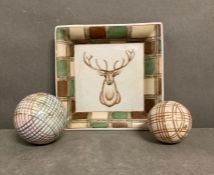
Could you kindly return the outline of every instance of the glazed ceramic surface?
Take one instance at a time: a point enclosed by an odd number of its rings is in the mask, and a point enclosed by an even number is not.
[[[183,140],[188,134],[192,127],[192,118],[190,113],[186,107],[179,103],[174,101],[164,101],[154,106],[150,111],[148,115],[148,125],[150,130],[157,139],[162,142],[167,143],[177,143]]]
[[[57,26],[55,30],[55,45],[56,91],[56,95],[62,102],[67,109],[70,120],[67,126],[67,129],[82,129],[80,130],[101,129],[103,130],[108,129],[147,129],[146,123],[148,111],[156,104],[162,101],[164,96],[163,85],[164,80],[163,73],[163,28],[161,23],[155,23],[120,24],[78,25],[73,25]],[[142,62],[144,66],[144,75],[142,79],[143,86],[143,97],[142,110],[130,111],[132,110],[117,110],[116,105],[125,101],[119,98],[124,96],[122,93],[123,85],[118,83],[117,81],[134,62],[130,62],[129,65],[121,62],[117,64],[116,68],[123,64],[126,66],[115,79],[117,89],[113,88],[111,97],[113,101],[104,98],[105,96],[101,96],[100,102],[107,106],[115,106],[114,110],[85,111],[77,110],[76,106],[79,98],[75,95],[80,88],[76,89],[76,82],[78,78],[76,72],[80,70],[76,70],[75,54],[76,55],[75,47],[79,45],[104,44],[126,44],[143,43],[144,47],[143,51]],[[96,63],[92,59],[92,64],[85,65],[85,69],[92,72],[94,71],[94,75],[101,79],[103,77],[98,77]],[[97,93],[98,95],[102,89],[102,86],[98,82],[99,89]],[[87,59],[90,58],[90,54],[85,55],[86,63],[89,63]],[[125,52],[122,52],[123,58],[127,59],[130,55],[125,56]],[[104,88],[103,94],[108,94],[109,91]],[[106,54],[105,61],[109,63],[109,61]],[[92,104],[95,99],[99,100],[99,99],[95,97],[91,101]],[[97,55],[93,52],[93,59]],[[133,86],[130,80],[129,87]],[[104,65],[102,61],[101,70]],[[87,86],[88,89],[94,86]],[[83,56],[78,58],[83,60]],[[133,102],[133,106],[138,105]],[[140,72],[136,72],[137,75]]]
[[[46,144],[55,141],[60,135],[64,129],[66,124],[68,120],[67,112],[63,105],[57,98],[52,95],[44,93],[37,93],[28,96],[21,101],[17,106],[15,112],[14,121],[14,125],[18,133],[22,138],[31,143],[38,144]]]

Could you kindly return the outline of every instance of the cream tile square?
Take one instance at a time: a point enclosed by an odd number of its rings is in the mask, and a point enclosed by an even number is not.
[[[70,63],[70,75],[71,77],[75,76],[75,72],[74,67],[75,69],[74,62],[72,60]]]
[[[61,100],[62,103],[66,110],[66,111],[70,111],[71,107],[71,102],[68,100]]]
[[[91,117],[91,119],[103,119],[104,120],[108,119],[108,112],[92,112]]]
[[[88,127],[88,123],[84,122],[74,122],[70,124],[69,128],[75,129],[82,128],[87,128]]]
[[[135,128],[145,128],[145,124],[141,122],[137,123],[139,122],[134,123],[136,122],[132,123],[132,127]]]
[[[63,106],[65,107],[66,111],[68,111],[68,101],[62,101]]]
[[[57,42],[56,45],[56,56],[59,57],[64,57],[71,56],[71,49],[69,44],[62,42]]]
[[[68,29],[70,30],[69,31],[70,39],[85,39],[84,28],[82,27],[72,27]]]
[[[155,25],[141,25],[143,26],[139,25],[141,26],[132,26],[131,37],[135,38],[139,38],[150,37],[155,36]]]
[[[156,91],[155,90],[155,78],[151,77],[153,78],[145,78],[144,81],[144,94],[147,95],[155,95]]]

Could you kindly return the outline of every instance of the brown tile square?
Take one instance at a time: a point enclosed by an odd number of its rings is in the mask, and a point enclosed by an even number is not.
[[[72,120],[79,119],[87,119],[88,113],[82,112],[75,112],[77,113],[73,113],[72,116]]]
[[[70,56],[73,57],[74,57],[74,45],[72,45],[74,44],[70,45]]]
[[[57,82],[57,86],[58,94],[59,97],[66,97],[67,95],[68,88],[67,83],[67,81],[65,80],[61,80]]]
[[[74,113],[75,111],[75,101],[73,99],[71,102],[71,113]]]
[[[144,47],[145,51],[145,54],[149,55],[154,54],[155,54],[156,50],[156,41],[154,40],[150,41],[146,41],[144,46],[145,48]]]
[[[105,39],[106,38],[106,34],[105,27],[90,27],[89,30],[89,34],[91,39]]]
[[[145,108],[144,108],[146,113],[148,113],[150,110],[155,104],[155,99],[145,99]]]
[[[156,36],[161,36],[161,28],[159,23],[158,25],[156,25],[155,29],[156,27]]]
[[[131,112],[131,118],[134,119],[146,119],[147,117],[147,116],[146,112],[142,111],[137,111],[135,112]]]
[[[122,122],[124,123],[120,122],[116,122],[118,123],[112,123],[112,127],[115,128],[127,128],[128,127],[128,123]]]
[[[157,91],[158,95],[160,95],[162,94],[162,82],[161,78],[158,78],[158,93]]]

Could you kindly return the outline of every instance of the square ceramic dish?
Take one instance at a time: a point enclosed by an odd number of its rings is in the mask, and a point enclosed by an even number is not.
[[[151,23],[118,24],[81,25],[72,25],[56,26],[55,31],[55,68],[56,94],[57,98],[61,100],[68,112],[69,122],[66,129],[73,130],[126,130],[131,129],[138,130],[147,129],[146,123],[148,111],[156,104],[164,99],[164,86],[163,63],[164,58],[163,55],[163,27],[161,22],[155,22]],[[112,44],[115,43],[144,43],[144,80],[142,79],[144,86],[144,111],[117,111],[117,110],[109,112],[103,111],[95,112],[76,112],[75,106],[77,99],[75,97],[75,69],[74,46],[82,44]]]

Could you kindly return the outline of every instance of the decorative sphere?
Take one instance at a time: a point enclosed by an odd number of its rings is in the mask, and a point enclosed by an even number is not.
[[[177,102],[173,101],[165,101],[160,103],[159,103],[153,107],[150,111],[148,115],[148,125],[149,129],[156,138],[160,141],[166,143],[177,143],[181,141],[182,139],[186,137],[191,129],[192,125],[192,118],[190,112],[181,104]]]
[[[44,93],[35,93],[24,98],[17,106],[15,110],[14,125],[19,135],[25,140],[31,143],[36,144],[46,144],[50,143],[54,141],[59,137],[63,130],[66,124],[67,120],[67,113],[61,102],[57,98],[52,95]]]

